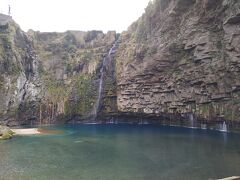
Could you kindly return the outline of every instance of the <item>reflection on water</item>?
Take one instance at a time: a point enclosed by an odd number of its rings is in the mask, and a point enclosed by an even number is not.
[[[38,132],[40,132],[42,134],[64,134],[64,130],[56,129],[42,128],[38,128]]]
[[[236,175],[240,175],[240,136],[235,134],[224,133],[202,130],[190,129],[186,129],[178,127],[173,127],[146,125],[118,125],[111,124],[107,125],[92,125],[64,126],[48,127],[41,130],[49,135],[20,136],[8,141],[0,142],[0,179],[49,179],[53,180],[61,179],[72,180],[70,179],[92,180],[96,179],[111,180],[129,180],[190,179],[213,179]]]

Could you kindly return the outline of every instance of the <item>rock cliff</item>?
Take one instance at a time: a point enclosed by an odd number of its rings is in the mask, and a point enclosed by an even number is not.
[[[41,87],[42,89],[42,96],[39,111],[41,116],[39,120],[42,123],[53,123],[56,119],[65,121],[66,119],[77,121],[93,117],[93,110],[98,97],[97,96],[98,86],[100,79],[100,70],[105,56],[107,56],[109,50],[116,40],[117,36],[116,32],[109,32],[105,34],[101,31],[92,31],[86,32],[74,31],[70,31],[63,33],[43,33],[30,31],[29,33],[31,37],[38,56],[40,76],[43,84]]]
[[[117,100],[119,110],[123,112],[131,112],[164,116],[174,115],[180,118],[196,119],[204,121],[226,121],[224,120],[236,121],[240,121],[240,70],[240,2],[236,0],[156,0],[150,2],[143,16],[129,27],[128,31],[121,34],[119,47],[116,54],[117,70],[117,83],[118,87]]]
[[[69,31],[62,33],[45,33],[30,31],[26,33],[22,31],[18,25],[8,16],[0,14],[0,41],[1,45],[0,50],[0,95],[0,115],[2,124],[13,125],[36,124],[45,124],[56,123],[62,120],[62,122],[73,119],[78,120],[91,117],[93,108],[96,102],[100,69],[102,65],[103,57],[107,55],[109,50],[116,40],[117,36],[116,32],[109,32],[105,34],[101,31],[91,31],[87,32],[75,31]]]
[[[228,125],[239,121],[240,108],[240,2],[236,0],[155,0],[150,1],[145,13],[124,32],[120,36],[114,32],[104,33],[100,31],[83,32],[79,31],[69,31],[62,33],[44,33],[32,31],[26,33],[8,16],[0,14],[0,95],[0,111],[1,123],[9,125],[38,124],[45,124],[72,121],[77,122],[91,119],[98,114],[97,120],[101,121],[113,117],[131,117],[135,121],[139,122],[139,116],[153,117],[157,121],[171,122],[173,120],[187,121],[192,127],[199,123],[221,122],[226,121]]]
[[[0,17],[1,22],[0,25],[0,80],[0,95],[1,93],[0,102],[0,113],[2,122],[11,124],[11,122],[14,122],[18,115],[18,111],[22,108],[22,103],[25,102],[31,103],[33,101],[37,101],[39,92],[38,86],[40,85],[38,70],[38,61],[32,43],[29,39],[28,35],[24,33],[16,23],[10,17],[1,14]]]

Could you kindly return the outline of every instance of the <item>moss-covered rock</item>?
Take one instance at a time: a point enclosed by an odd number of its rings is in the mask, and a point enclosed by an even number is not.
[[[1,137],[0,135],[0,140],[7,140],[12,138],[12,135],[8,133],[3,134]]]
[[[4,140],[11,139],[14,133],[11,129],[5,126],[1,126],[0,124],[0,140]]]

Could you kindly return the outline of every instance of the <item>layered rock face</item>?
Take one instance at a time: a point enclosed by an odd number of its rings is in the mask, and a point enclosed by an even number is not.
[[[62,120],[81,119],[91,116],[92,110],[96,102],[100,69],[102,65],[103,57],[107,55],[109,50],[116,40],[117,36],[115,32],[109,32],[106,34],[100,31],[91,31],[87,32],[75,31],[70,31],[63,33],[43,33],[31,31],[27,33],[23,32],[17,24],[8,16],[0,14],[0,41],[1,45],[0,52],[0,95],[0,115],[2,124],[13,125],[36,124],[45,124],[56,123]]]
[[[236,0],[225,1],[221,0],[156,0],[149,3],[145,13],[140,19],[131,25],[127,32],[121,33],[119,47],[116,55],[118,88],[117,99],[118,107],[121,112],[131,112],[157,115],[170,114],[174,114],[177,116],[193,118],[194,117],[203,120],[213,121],[220,120],[231,120],[236,121],[240,120],[240,29],[240,2]]]

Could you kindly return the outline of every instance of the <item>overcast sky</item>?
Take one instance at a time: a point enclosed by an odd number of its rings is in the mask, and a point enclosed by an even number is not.
[[[150,0],[0,0],[0,13],[8,13],[8,4],[12,5],[11,8],[12,15],[14,19],[21,27],[25,32],[29,29],[37,30],[47,32],[55,31],[62,32],[68,30],[102,30],[105,32],[108,30],[116,30],[119,32],[126,30],[129,25],[140,17],[144,11],[149,1]]]

